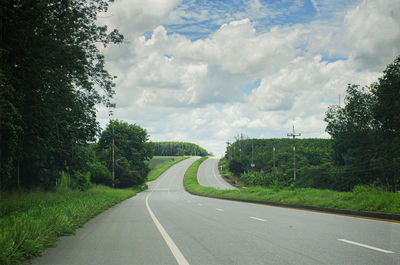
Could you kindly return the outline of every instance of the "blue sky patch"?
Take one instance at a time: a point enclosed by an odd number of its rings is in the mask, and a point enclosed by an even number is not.
[[[341,60],[347,60],[347,58],[346,57],[336,56],[323,56],[321,60],[321,62],[324,62],[325,61],[329,63],[335,62]]]
[[[151,39],[152,35],[152,32],[144,32],[144,34],[143,34],[145,38],[146,41],[150,39]]]
[[[252,92],[252,90],[260,86],[261,80],[261,78],[259,78],[254,81],[254,82],[250,84],[246,84],[239,87],[239,89],[243,91],[245,94],[250,95]]]
[[[222,24],[247,18],[252,22],[258,34],[266,32],[273,26],[279,26],[299,24],[306,24],[316,20],[320,20],[329,19],[340,11],[344,10],[360,0],[336,0],[320,2],[319,0],[312,1],[310,0],[279,0],[281,1],[272,0],[247,1],[243,0],[215,0],[211,1],[207,0],[183,0],[174,10],[179,18],[164,25],[168,32],[181,34],[192,40],[204,39],[209,37],[213,33],[220,28]]]

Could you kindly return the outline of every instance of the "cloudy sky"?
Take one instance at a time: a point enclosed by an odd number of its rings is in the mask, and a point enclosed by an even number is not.
[[[400,0],[355,1],[349,0],[265,0],[242,1],[216,0],[212,1],[178,0],[117,0],[110,7],[109,12],[100,15],[98,22],[120,30],[125,36],[126,43],[103,50],[107,61],[106,67],[111,74],[117,76],[114,117],[146,128],[152,141],[162,141],[169,140],[194,142],[219,156],[223,155],[227,140],[232,141],[237,134],[243,133],[252,138],[285,137],[293,126],[305,137],[328,137],[323,119],[328,106],[339,102],[339,95],[343,99],[347,83],[366,85],[378,79],[387,64],[391,63],[400,53]],[[108,112],[104,107],[98,106],[98,119],[103,127],[108,121]]]

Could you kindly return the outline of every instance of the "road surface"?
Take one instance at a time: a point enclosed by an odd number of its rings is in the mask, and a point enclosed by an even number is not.
[[[91,220],[73,236],[61,238],[57,247],[49,249],[43,256],[32,261],[32,264],[194,264],[390,264],[400,264],[400,225],[396,223],[372,221],[360,218],[353,218],[336,215],[319,213],[207,198],[191,195],[183,191],[182,178],[185,171],[196,158],[190,158],[179,163],[169,169],[157,180],[149,185],[149,190],[123,202]]]
[[[217,158],[211,157],[206,160],[200,165],[198,173],[198,180],[200,184],[204,186],[213,187],[219,189],[236,189],[236,187],[234,187],[228,183],[223,179],[219,173],[218,169],[218,165],[219,159]]]

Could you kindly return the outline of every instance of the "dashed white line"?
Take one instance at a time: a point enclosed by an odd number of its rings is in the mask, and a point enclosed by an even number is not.
[[[223,209],[217,208],[215,209],[218,211],[225,211]]]
[[[198,202],[198,206],[203,206],[203,204],[199,203]]]
[[[344,239],[336,239],[339,241],[350,244],[366,248],[381,252],[388,254],[392,254],[395,253],[391,251],[378,248],[364,244]]]
[[[264,222],[267,220],[264,219],[250,216],[250,218],[256,220]]]

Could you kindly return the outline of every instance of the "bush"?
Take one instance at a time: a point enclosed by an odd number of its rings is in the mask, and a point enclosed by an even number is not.
[[[236,175],[238,175],[244,171],[244,166],[240,159],[235,157],[229,162],[229,170]]]
[[[79,171],[75,171],[73,180],[71,184],[71,186],[73,189],[77,189],[82,191],[86,191],[87,190],[91,187],[90,176],[90,172],[82,173]]]
[[[105,165],[98,161],[94,161],[96,162],[90,163],[88,164],[90,172],[90,178],[91,182],[98,185],[101,184],[109,186],[111,186],[113,181],[112,175],[111,173]]]
[[[333,189],[338,186],[335,180],[334,175],[332,172],[332,163],[325,163],[315,166],[308,166],[300,168],[297,172],[296,186],[305,188],[308,187],[322,189]]]
[[[272,178],[271,174],[261,171],[259,172],[246,172],[241,174],[240,178],[246,185],[251,186],[271,186],[273,182],[273,178]]]
[[[60,178],[58,183],[57,190],[65,190],[69,188],[70,184],[70,174],[64,171],[61,171],[60,174]]]
[[[122,157],[116,161],[115,166],[116,186],[122,188],[131,187],[135,185],[141,184],[144,182],[144,178],[143,180],[140,175],[137,171],[133,170],[128,160],[124,157]]]

